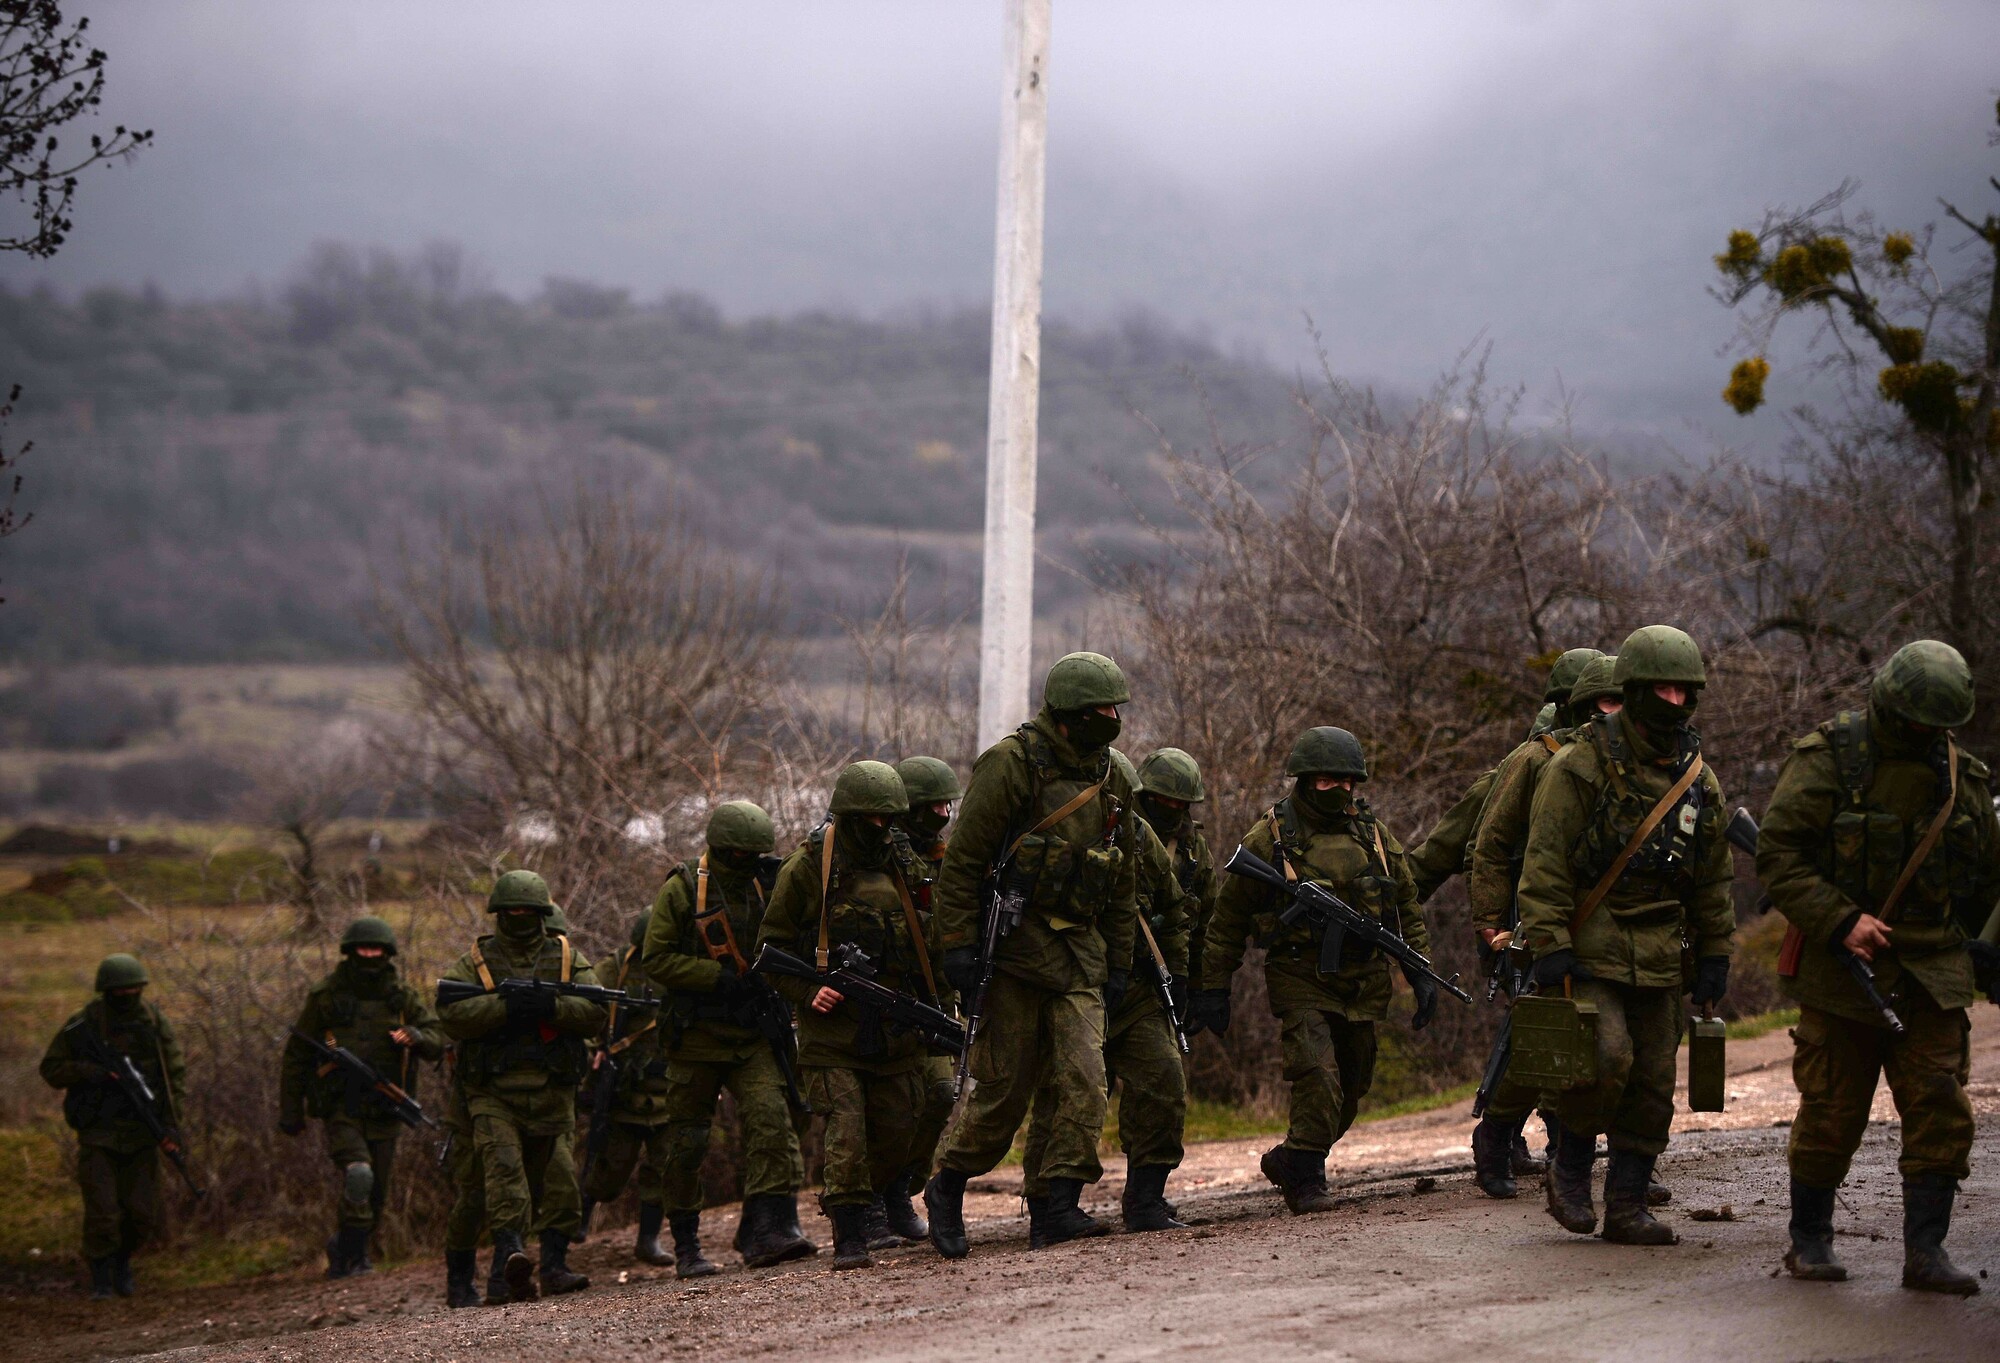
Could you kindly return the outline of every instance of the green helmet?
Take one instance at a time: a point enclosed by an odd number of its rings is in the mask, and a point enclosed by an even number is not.
[[[1053,711],[1083,710],[1105,705],[1118,705],[1130,702],[1129,686],[1122,671],[1110,658],[1094,652],[1075,652],[1062,657],[1052,666],[1045,680],[1043,699],[1046,706]]]
[[[1544,701],[1553,701],[1560,705],[1569,699],[1572,688],[1586,666],[1594,660],[1604,656],[1599,650],[1588,648],[1576,648],[1565,651],[1557,658],[1550,671],[1545,689]]]
[[[902,782],[910,805],[919,806],[957,801],[964,796],[959,779],[951,766],[940,759],[928,756],[913,756],[896,763],[894,770]]]
[[[1366,780],[1368,775],[1364,753],[1357,739],[1347,730],[1331,726],[1320,726],[1308,730],[1296,741],[1286,764],[1286,775],[1324,774]]]
[[[715,807],[708,820],[705,837],[708,846],[715,849],[763,853],[771,852],[775,846],[775,829],[769,814],[759,805],[747,800],[727,801]]]
[[[383,948],[389,956],[397,954],[397,943],[393,929],[384,919],[374,916],[365,916],[355,920],[345,931],[340,941],[340,948],[343,953],[349,953],[354,948],[362,946],[374,946]]]
[[[902,781],[894,768],[880,761],[864,760],[850,764],[838,775],[828,807],[832,814],[899,815],[908,812],[909,800]]]
[[[1110,760],[1124,776],[1129,786],[1136,792],[1141,788],[1140,778],[1136,768],[1129,758],[1120,750],[1116,748],[1108,749]]]
[[[1569,705],[1580,709],[1589,706],[1599,699],[1619,696],[1622,688],[1615,679],[1617,659],[1615,655],[1601,654],[1586,664],[1568,694],[1567,701]]]
[[[1183,750],[1172,747],[1163,747],[1149,754],[1139,765],[1140,787],[1146,793],[1191,804],[1204,802],[1206,797],[1200,769],[1194,758]]]
[[[1687,633],[1675,627],[1664,625],[1648,625],[1634,630],[1617,651],[1614,680],[1621,689],[1629,683],[1668,683],[1703,687],[1706,683],[1705,667],[1699,647]]]
[[[560,907],[552,905],[544,920],[544,931],[547,936],[554,937],[568,935],[569,927],[564,911]]]
[[[144,965],[135,956],[124,953],[115,953],[104,958],[97,969],[94,985],[95,990],[101,993],[116,989],[144,986],[149,983],[150,977]]]
[[[635,918],[629,938],[630,943],[634,948],[642,947],[649,929],[653,909],[649,907],[640,912]]]
[[[1557,722],[1558,708],[1555,702],[1551,701],[1543,705],[1532,724],[1528,736],[1530,740],[1551,731]]]
[[[1971,721],[1975,706],[1974,681],[1965,658],[1950,644],[1928,639],[1911,642],[1897,651],[1875,676],[1871,688],[1871,700],[1876,706],[1915,724],[1941,729],[1959,727]]]
[[[546,881],[539,874],[524,870],[508,871],[498,878],[489,896],[487,912],[496,912],[511,908],[536,908],[547,914],[555,909]]]

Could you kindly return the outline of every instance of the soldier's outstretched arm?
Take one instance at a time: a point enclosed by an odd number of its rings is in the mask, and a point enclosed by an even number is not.
[[[1399,931],[1404,940],[1421,953],[1429,957],[1431,951],[1427,924],[1421,908],[1419,893],[1406,854],[1402,854],[1391,840],[1389,847],[1389,865],[1396,883],[1396,906],[1399,917]]]
[[[1819,863],[1822,845],[1842,795],[1831,746],[1816,733],[1796,744],[1784,763],[1759,830],[1756,873],[1772,903],[1811,942],[1820,946],[1833,941],[1846,921],[1860,911],[1859,907],[1822,874]]]
[[[1004,850],[1009,835],[1026,829],[1011,829],[1012,820],[1027,806],[1030,797],[1029,778],[1016,741],[1003,739],[977,758],[941,867],[933,898],[943,950],[978,946],[980,931],[981,886],[988,869]]]
[[[308,994],[292,1030],[286,1035],[281,1056],[279,1119],[281,1124],[294,1127],[304,1122],[306,1098],[317,1058],[297,1033],[319,1038],[323,1030],[317,991]]]
[[[440,1025],[447,1035],[456,1040],[469,1040],[484,1036],[500,1028],[506,1022],[506,1005],[497,993],[486,993],[449,1004],[439,1009]],[[479,984],[479,977],[469,955],[461,957],[441,978],[464,983]]]
[[[417,1056],[426,1061],[435,1061],[443,1055],[445,1037],[439,1020],[430,1000],[414,987],[406,984],[404,1004],[405,1027],[414,1034],[416,1041],[412,1049]]]
[[[72,1018],[51,1040],[40,1063],[39,1072],[45,1083],[54,1088],[66,1089],[106,1078],[100,1067],[75,1055],[67,1029],[77,1018]]]
[[[1697,867],[1695,897],[1689,917],[1693,947],[1698,957],[1732,956],[1735,948],[1734,860],[1721,830],[1727,818],[1727,803],[1718,779],[1706,772],[1703,779],[1709,791],[1705,816],[1712,824],[1714,834],[1706,839],[1701,866]]]
[[[593,1038],[604,1031],[608,1020],[608,1013],[605,1006],[591,1000],[570,995],[562,995],[557,998],[551,1025],[561,1032]],[[571,983],[599,988],[600,983],[591,964],[579,954],[573,959]]]
[[[693,894],[688,885],[694,874],[691,868],[687,875],[672,875],[657,894],[643,949],[642,966],[648,978],[660,989],[690,993],[712,993],[721,979],[721,966],[704,952],[692,956],[682,950],[682,944],[690,935],[694,912]]]
[[[1202,986],[1209,990],[1228,988],[1229,980],[1242,961],[1248,937],[1255,932],[1255,916],[1272,892],[1261,884],[1241,875],[1222,875],[1219,880],[1215,909],[1205,937],[1202,967]],[[1241,846],[1269,863],[1273,854],[1272,840],[1261,823],[1242,839]]]
[[[1528,839],[1519,891],[1520,930],[1536,958],[1558,949],[1573,949],[1569,924],[1585,888],[1578,887],[1570,861],[1571,850],[1588,820],[1595,793],[1573,767],[1589,750],[1573,746],[1555,757],[1542,774],[1531,808]]]
[[[1534,766],[1520,748],[1501,763],[1475,832],[1467,876],[1470,924],[1476,930],[1506,931],[1513,908],[1516,889],[1514,856],[1524,845],[1529,826],[1534,791],[1530,775]]]
[[[1463,869],[1479,819],[1495,781],[1495,771],[1490,770],[1480,776],[1445,814],[1424,841],[1408,854],[1412,878],[1420,901],[1427,902],[1444,883]]]
[[[154,1016],[159,1037],[161,1055],[171,1107],[177,1122],[186,1109],[186,1068],[185,1056],[174,1029],[162,1010],[155,1005]]]
[[[821,910],[818,866],[807,850],[809,843],[788,857],[780,870],[769,903],[762,918],[755,948],[750,954],[752,961],[767,942],[812,963],[815,951],[806,945],[808,934],[816,935]],[[809,1005],[819,986],[794,977],[766,973],[763,977],[784,998],[801,1009]]]

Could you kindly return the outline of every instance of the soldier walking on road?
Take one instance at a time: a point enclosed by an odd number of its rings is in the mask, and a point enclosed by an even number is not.
[[[1796,1279],[1843,1281],[1847,1271],[1832,1251],[1835,1198],[1866,1128],[1877,1083],[1885,1074],[1901,1121],[1906,1288],[1959,1295],[1978,1293],[1978,1278],[1955,1267],[1944,1248],[1958,1184],[1967,1177],[1975,1123],[1969,1099],[1969,1008],[1979,990],[2000,1002],[2000,951],[1981,938],[2000,898],[2000,835],[1986,763],[1959,749],[1952,733],[1974,714],[1973,679],[1964,658],[1948,644],[1923,639],[1900,649],[1874,678],[1866,713],[1844,712],[1797,742],[1782,769],[1758,838],[1757,871],[1775,906],[1791,922],[1778,971],[1800,1009],[1793,1072],[1801,1100],[1789,1137],[1791,1221],[1785,1266]],[[1871,965],[1877,989],[1905,1030],[1895,1033],[1842,958],[1851,955]]]
[[[479,984],[486,992],[439,1009],[444,1030],[461,1044],[457,1070],[471,1121],[496,1260],[514,1302],[586,1288],[589,1279],[568,1269],[566,1258],[571,1235],[581,1224],[581,1205],[573,1156],[576,1087],[585,1072],[585,1039],[604,1029],[605,1008],[586,999],[536,991],[504,998],[494,990],[504,980],[526,978],[596,986],[594,970],[565,937],[549,937],[544,924],[554,907],[544,878],[530,871],[509,871],[498,878],[489,896],[488,911],[496,917],[496,933],[483,937],[444,974],[444,980]],[[539,1234],[539,1271],[524,1253],[524,1236],[532,1229]]]
[[[297,1035],[290,1035],[282,1055],[279,1130],[289,1136],[301,1134],[308,1114],[322,1121],[328,1152],[339,1178],[336,1232],[327,1243],[328,1278],[370,1273],[369,1242],[387,1199],[402,1122],[390,1101],[335,1064],[326,1063]],[[309,992],[293,1031],[350,1051],[404,1091],[411,1090],[415,1060],[437,1060],[443,1054],[443,1033],[429,1000],[399,976],[396,964],[397,942],[389,922],[367,915],[348,926],[340,941],[341,963]],[[448,1259],[448,1282],[457,1283],[459,1267],[469,1295],[473,1268]]]
[[[1195,998],[1196,1017],[1220,1036],[1230,1021],[1230,980],[1251,937],[1265,947],[1270,1010],[1282,1026],[1283,1074],[1291,1085],[1290,1121],[1285,1141],[1264,1154],[1260,1166],[1294,1215],[1331,1209],[1324,1164],[1330,1149],[1350,1127],[1372,1082],[1376,1056],[1375,1024],[1386,1017],[1393,986],[1388,963],[1369,943],[1349,947],[1336,974],[1319,974],[1321,930],[1306,920],[1281,929],[1279,892],[1247,878],[1231,877],[1220,890],[1203,961],[1203,990]],[[1357,910],[1393,925],[1414,949],[1428,953],[1428,936],[1404,850],[1354,790],[1368,775],[1364,754],[1353,733],[1331,726],[1310,729],[1297,740],[1286,765],[1295,787],[1245,834],[1240,845],[1293,879],[1319,883]],[[1431,980],[1406,974],[1417,1000],[1412,1026],[1421,1031],[1434,1016],[1439,994]]]
[[[676,866],[656,896],[642,960],[649,979],[672,995],[665,1052],[670,1139],[663,1183],[679,1278],[708,1276],[720,1270],[702,1254],[698,1227],[703,1203],[700,1173],[722,1088],[732,1093],[742,1125],[742,1212],[735,1244],[747,1267],[761,1267],[818,1253],[798,1226],[796,1196],[805,1178],[785,1070],[794,1055],[788,1009],[749,967],[777,867],[774,829],[768,813],[748,800],[716,805],[706,827],[706,849],[694,867]],[[783,1015],[783,1061],[757,1020]]]
[[[1213,859],[1200,824],[1193,816],[1193,806],[1207,801],[1201,771],[1194,758],[1179,748],[1163,747],[1149,754],[1138,766],[1140,786],[1139,809],[1145,820],[1162,841],[1168,853],[1189,920],[1188,974],[1180,997],[1187,1002],[1199,987],[1202,949],[1215,906],[1217,886]],[[1190,1035],[1200,1029],[1189,1021]]]
[[[48,1046],[38,1071],[47,1085],[64,1091],[64,1118],[78,1134],[77,1176],[84,1206],[82,1249],[90,1268],[93,1300],[134,1294],[133,1253],[161,1230],[163,1220],[159,1172],[160,1143],[135,1106],[144,1100],[88,1052],[131,1060],[155,1099],[155,1114],[176,1138],[185,1105],[185,1065],[174,1031],[159,1007],[142,997],[150,977],[141,961],[120,952],[103,958],[94,977],[97,997],[69,1019]]]
[[[1546,765],[1534,797],[1518,895],[1520,932],[1534,957],[1533,979],[1541,992],[1569,993],[1597,1009],[1596,1083],[1558,1095],[1558,1128],[1546,1183],[1550,1214],[1568,1231],[1588,1235],[1598,1228],[1591,1176],[1598,1134],[1609,1133],[1603,1238],[1618,1243],[1665,1246],[1678,1238],[1648,1211],[1647,1190],[1671,1130],[1677,1053],[1682,1030],[1683,943],[1696,959],[1692,993],[1697,1009],[1711,1009],[1725,994],[1735,925],[1722,789],[1701,756],[1699,737],[1688,723],[1707,677],[1698,646],[1680,629],[1656,625],[1634,630],[1618,651],[1613,676],[1624,698],[1621,711],[1594,719]]]
[[[1106,1232],[1078,1203],[1083,1187],[1102,1176],[1097,1147],[1106,1115],[1103,1051],[1106,1013],[1115,1013],[1126,991],[1135,939],[1136,792],[1108,756],[1130,690],[1117,664],[1097,653],[1071,653],[1050,668],[1037,716],[979,756],[940,875],[935,899],[947,978],[970,1008],[982,1010],[968,1063],[974,1086],[925,1193],[932,1243],[949,1259],[968,1254],[962,1200],[967,1180],[996,1166],[1006,1155],[1037,1090],[1047,1085],[1055,1096],[1045,1170],[1049,1193],[1047,1238],[1051,1244]],[[1020,920],[980,959],[990,890],[994,902],[1020,906]]]
[[[592,1207],[615,1200],[637,1172],[638,1179],[638,1220],[633,1255],[640,1263],[673,1267],[676,1259],[659,1242],[665,1224],[663,1174],[671,1156],[672,1132],[668,1099],[671,1092],[658,1012],[630,1011],[613,1002],[607,1009],[607,1028],[602,1045],[592,1056],[593,1084],[598,1067],[608,1063],[617,1066],[609,1126],[601,1152],[591,1159],[583,1183],[586,1224]],[[642,950],[653,912],[650,908],[636,916],[626,945],[611,964],[613,988],[634,991],[640,984]]]

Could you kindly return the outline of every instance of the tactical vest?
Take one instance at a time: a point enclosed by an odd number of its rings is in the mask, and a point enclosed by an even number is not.
[[[130,1057],[162,1105],[162,1114],[172,1123],[178,1120],[171,1110],[172,1098],[167,1078],[158,1011],[150,1001],[143,1001],[137,1015],[115,1024],[101,997],[85,1005],[85,1025],[108,1043],[113,1051]],[[121,1084],[107,1082],[77,1085],[65,1090],[63,1107],[66,1124],[79,1131],[125,1123],[140,1124],[143,1120],[134,1102]]]
[[[322,988],[319,1011],[326,1028],[317,1040],[346,1047],[397,1085],[408,1089],[411,1050],[396,1045],[388,1034],[408,1022],[401,983],[392,976],[379,998],[365,998],[332,982]],[[307,1091],[307,1112],[322,1120],[337,1115],[360,1119],[393,1119],[394,1107],[343,1068],[326,1061],[316,1068],[314,1081]]]
[[[657,1014],[644,1011],[628,1012],[615,1003],[610,1005],[606,1034],[606,1049],[620,1064],[619,1089],[639,1106],[650,1111],[655,1104],[645,1100],[658,1098],[671,1090],[660,1055],[660,1030]],[[624,990],[641,963],[642,949],[629,945],[621,949],[612,987]]]
[[[501,1090],[578,1084],[588,1070],[584,1039],[537,1020],[517,1024],[510,1022],[495,1031],[462,1043],[461,1067],[473,1083]],[[542,938],[533,972],[534,978],[569,980],[572,955],[566,936]],[[494,937],[481,937],[474,947],[475,959],[481,964],[483,984],[488,979],[483,954]]]
[[[853,867],[842,854],[835,835],[832,863],[825,883],[818,921],[801,930],[797,954],[813,961],[821,948],[847,943],[860,947],[875,967],[877,981],[889,988],[923,997],[933,994],[927,983],[927,963],[919,958],[926,950],[921,923],[912,928],[915,907],[913,898],[907,911],[897,882],[900,864],[893,845],[883,868]],[[806,851],[816,874],[820,871],[831,826],[822,824],[807,836]]]
[[[1396,905],[1397,889],[1380,824],[1364,800],[1356,796],[1347,822],[1351,827],[1305,835],[1288,798],[1278,802],[1264,816],[1273,835],[1278,867],[1289,879],[1320,884],[1354,908],[1401,932]],[[1258,915],[1259,941],[1271,956],[1316,962],[1322,931],[1305,918],[1288,928],[1278,928],[1276,908]],[[1363,964],[1377,955],[1374,947],[1350,934],[1343,947],[1343,966]]]
[[[1104,812],[1100,834],[1088,843],[1074,843],[1063,837],[1062,826],[1021,836],[1007,871],[1009,882],[1024,889],[1027,910],[1058,929],[1092,924],[1107,906],[1126,853],[1117,843],[1119,823],[1126,813],[1121,801],[1101,788],[1092,805]],[[1101,754],[1091,770],[1061,768],[1051,742],[1030,723],[1017,730],[1030,770],[1033,794],[1018,827],[1030,829],[1095,783],[1101,786],[1110,772],[1109,752]]]
[[[736,901],[731,901],[719,875],[712,872],[707,877],[708,890],[703,895],[696,867],[683,863],[669,873],[669,879],[678,876],[686,883],[695,914],[683,929],[678,947],[681,954],[704,959],[721,959],[703,935],[705,931],[730,938],[741,961],[737,969],[746,972],[781,859],[760,856],[757,869],[745,881]],[[671,1005],[673,1032],[670,1046],[678,1043],[680,1032],[697,1023],[749,1029],[755,1021],[718,994],[683,992],[674,994]],[[712,924],[699,921],[704,914],[716,917]],[[730,911],[742,910],[741,923]]]
[[[1878,756],[1866,712],[1843,712],[1818,729],[1831,746],[1844,799],[1833,819],[1822,853],[1821,872],[1858,906],[1871,911],[1887,897],[1936,811],[1935,806],[1913,825],[1873,800]],[[1970,933],[1979,929],[1989,887],[1982,885],[1981,824],[1966,800],[1960,798],[1937,846],[1931,851],[1895,909],[1896,922],[1912,925],[1936,925],[1955,915]],[[1951,775],[1945,768],[1947,745],[1940,739],[1929,756],[1939,800],[1951,789]],[[1981,770],[1975,759],[1960,754],[1961,775]]]
[[[1604,876],[1665,792],[1648,794],[1634,782],[1638,768],[1616,715],[1597,717],[1587,730],[1605,773],[1605,784],[1585,829],[1572,851],[1572,867],[1582,888],[1596,885]],[[1637,881],[1661,899],[1680,898],[1689,892],[1718,811],[1711,810],[1706,781],[1697,778],[1672,806],[1622,869],[1619,885]],[[1699,751],[1699,739],[1690,729],[1681,731],[1679,758],[1672,771],[1679,776]]]

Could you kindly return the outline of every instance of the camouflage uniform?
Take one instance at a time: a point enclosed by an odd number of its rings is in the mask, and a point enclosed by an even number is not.
[[[1886,1075],[1903,1126],[1899,1166],[1911,1210],[1941,1203],[1946,1221],[1957,1182],[1967,1177],[1975,1122],[1965,1086],[1969,1077],[1969,1006],[1977,998],[1974,959],[1966,944],[1980,934],[2000,897],[2000,823],[1996,823],[1988,768],[1940,732],[1970,719],[1970,676],[1953,650],[1927,641],[1900,652],[1883,671],[1868,713],[1845,713],[1796,742],[1782,770],[1761,830],[1756,868],[1776,907],[1793,925],[1779,968],[1787,992],[1800,1006],[1793,1071],[1801,1102],[1790,1132],[1788,1156],[1793,1185],[1794,1251],[1787,1261],[1799,1277],[1832,1278],[1831,1219],[1834,1196],[1865,1130],[1878,1080]],[[1891,922],[1892,945],[1873,954],[1877,988],[1908,1029],[1895,1036],[1835,953],[1863,911]],[[1928,1250],[1944,1261],[1941,1228],[1933,1245],[1911,1244],[1915,1285],[1962,1292],[1977,1281],[1922,1258]],[[1941,836],[1891,910],[1884,903],[1943,805],[1955,772],[1956,795]],[[1931,671],[1964,678],[1964,704],[1918,719],[1938,706],[1919,686]],[[1912,719],[1932,725],[1929,733],[1911,730]]]
[[[894,832],[906,882],[935,954],[941,952],[932,900],[948,843],[941,827],[934,827],[923,811],[923,806],[958,802],[964,793],[952,768],[938,759],[917,757],[896,764],[911,801],[911,812],[898,821]],[[925,1098],[913,1143],[910,1167],[888,1194],[890,1224],[897,1234],[921,1240],[928,1231],[909,1203],[911,1190],[921,1187],[935,1167],[938,1148],[954,1107],[954,1056],[925,1056]],[[960,1004],[956,993],[941,975],[936,980],[942,1009],[955,1012]]]
[[[582,1189],[587,1209],[614,1200],[637,1172],[638,1223],[634,1253],[640,1261],[667,1267],[675,1261],[657,1241],[664,1219],[662,1172],[670,1159],[672,1143],[667,1098],[666,1065],[659,1014],[655,1011],[622,1009],[615,1002],[607,1009],[608,1021],[603,1044],[593,1060],[593,1068],[609,1062],[617,1066],[608,1127],[600,1154],[588,1159]],[[628,945],[620,950],[612,967],[613,988],[641,991],[640,964],[645,933],[651,917],[649,909],[636,918]]]

